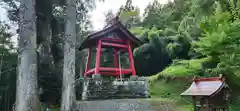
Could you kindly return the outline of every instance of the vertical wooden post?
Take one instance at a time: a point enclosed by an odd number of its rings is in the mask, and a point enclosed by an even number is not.
[[[101,50],[101,46],[102,42],[103,41],[99,40],[97,46],[96,60],[95,67],[95,74],[99,74],[100,62]]]
[[[130,42],[131,41],[127,40],[128,50],[130,62],[130,66],[132,70],[132,76],[136,76],[136,72],[134,64],[134,60],[132,51]]]
[[[193,105],[194,111],[197,111],[196,102],[196,97],[193,96],[192,98],[193,102]]]
[[[209,111],[211,111],[209,106],[209,102],[208,99],[210,98],[206,98],[205,103],[206,101],[206,109]]]
[[[116,49],[114,49],[114,63],[116,68],[116,74],[117,76],[115,77],[119,78],[120,75],[118,70],[117,69],[119,69],[118,54],[117,52],[119,51]]]
[[[84,77],[88,76],[87,75],[86,73],[89,69],[89,65],[91,58],[91,54],[92,48],[88,48],[88,52],[87,61],[85,66],[85,70]]]

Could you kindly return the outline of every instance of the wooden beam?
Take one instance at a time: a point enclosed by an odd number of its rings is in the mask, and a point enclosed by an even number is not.
[[[120,39],[107,38],[106,38],[101,39],[105,41],[109,41],[118,42],[125,43],[125,41]]]
[[[105,42],[102,42],[103,47],[104,46],[108,46],[120,48],[124,48],[127,49],[129,47],[126,45],[118,44]]]
[[[102,74],[105,75],[111,75],[116,76],[120,74],[116,73],[116,70],[118,73],[121,69],[122,74],[128,74],[132,72],[132,70],[130,69],[126,69],[112,68],[101,67],[99,68],[99,72],[102,76]],[[94,73],[96,69],[94,68],[92,69],[91,69],[86,72],[84,73],[86,74],[84,74],[86,78],[89,74],[90,75]]]
[[[103,75],[108,75],[117,76],[119,75],[114,72],[101,72],[100,70],[100,74]],[[125,73],[121,73],[124,74],[128,74],[132,72],[123,72]]]
[[[116,68],[112,68],[100,67],[100,69],[99,67],[100,71],[108,71],[113,72],[118,71],[119,73],[120,69],[122,73],[128,73],[132,72],[132,69],[124,69]]]

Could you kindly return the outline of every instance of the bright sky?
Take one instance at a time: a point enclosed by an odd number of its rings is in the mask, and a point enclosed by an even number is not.
[[[96,4],[96,8],[91,13],[91,22],[92,20],[94,30],[98,30],[102,29],[103,25],[104,25],[105,15],[104,15],[108,10],[112,10],[114,12],[112,13],[117,13],[117,12],[121,5],[122,5],[127,1],[125,0],[105,0],[105,2],[97,2]],[[153,1],[154,0],[132,0],[134,6],[138,6],[140,8],[140,12],[141,14],[143,13],[145,8],[149,3]],[[0,20],[3,21],[9,22],[8,17],[7,19],[7,14],[6,10],[4,10],[0,5]],[[163,4],[167,3],[168,0],[158,0]],[[0,3],[1,5],[1,1]]]
[[[104,24],[105,17],[104,15],[108,10],[112,10],[114,14],[116,14],[121,5],[125,4],[127,0],[105,0],[105,2],[98,2],[96,6],[96,9],[91,13],[92,17],[91,20],[93,23],[93,28],[96,30],[98,30],[102,28]],[[132,0],[134,6],[138,6],[140,9],[140,13],[143,14],[145,8],[149,3],[153,1],[154,0]],[[163,4],[167,3],[168,0],[158,0]]]

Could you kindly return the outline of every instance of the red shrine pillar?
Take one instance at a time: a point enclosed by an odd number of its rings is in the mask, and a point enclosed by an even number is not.
[[[89,71],[89,67],[91,55],[92,48],[88,48],[88,53],[87,60],[85,66],[85,68],[84,77],[88,76],[87,75],[87,73],[85,72]]]
[[[131,44],[129,40],[127,40],[128,51],[129,55],[128,53],[130,61],[130,67],[132,70],[132,76],[136,76],[136,72],[134,64],[134,60],[132,51],[131,46]]]
[[[114,49],[114,62],[116,69],[116,77],[119,78],[120,76],[120,72],[118,71],[119,67],[119,56],[117,52],[119,51],[116,49]],[[121,69],[120,68],[120,70],[121,70]]]
[[[93,74],[101,74],[99,73],[100,65],[100,61],[101,47],[102,42],[100,39],[97,44],[96,58],[95,69],[95,73]]]

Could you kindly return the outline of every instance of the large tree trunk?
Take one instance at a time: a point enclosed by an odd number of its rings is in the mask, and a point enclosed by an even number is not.
[[[19,43],[20,47],[19,52],[19,71],[17,79],[17,85],[16,106],[16,111],[39,111],[40,109],[38,97],[38,91],[37,74],[37,70],[36,57],[37,59],[36,50],[37,47],[36,42],[36,23],[35,4],[35,0],[21,0],[20,3],[20,39]]]
[[[64,50],[64,58],[63,77],[63,85],[62,98],[61,111],[75,111],[75,103],[76,99],[75,90],[75,52],[76,34],[75,26],[76,22],[76,0],[66,0],[66,20],[65,31]]]

